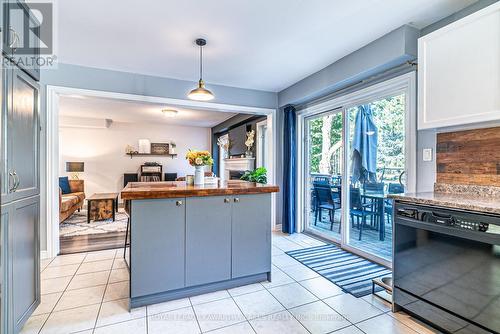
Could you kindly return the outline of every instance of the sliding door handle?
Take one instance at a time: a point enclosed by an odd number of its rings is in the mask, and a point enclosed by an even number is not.
[[[11,172],[9,172],[8,192],[11,193],[15,191],[15,187],[16,183],[12,170]],[[12,182],[12,187],[11,185]]]
[[[13,171],[14,183],[14,187],[13,192],[16,192],[20,184],[20,180],[18,175],[17,175],[16,171]]]

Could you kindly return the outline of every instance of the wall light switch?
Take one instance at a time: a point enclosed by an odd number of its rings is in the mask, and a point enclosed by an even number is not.
[[[433,160],[432,152],[432,148],[425,148],[427,149],[423,149],[423,161],[429,162]]]

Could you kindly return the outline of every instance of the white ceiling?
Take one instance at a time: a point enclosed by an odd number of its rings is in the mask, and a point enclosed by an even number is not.
[[[219,0],[213,1],[191,0],[58,0],[58,56],[59,62],[196,81],[198,77],[198,50],[193,42],[196,37],[204,37],[209,41],[205,51],[205,80],[209,83],[271,91],[279,91],[404,24],[410,24],[421,28],[463,8],[477,0]]]
[[[182,108],[161,104],[112,99],[82,96],[60,96],[59,101],[59,116],[98,119],[110,119],[114,122],[141,123],[149,123],[203,127],[212,127],[222,122],[235,115],[237,115],[233,113]],[[169,108],[178,110],[177,116],[173,117],[166,117],[160,110]]]

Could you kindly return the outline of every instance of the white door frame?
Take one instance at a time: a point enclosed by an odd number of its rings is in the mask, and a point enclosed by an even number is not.
[[[59,252],[59,204],[57,199],[59,195],[58,185],[59,169],[59,128],[58,124],[59,112],[59,104],[58,100],[60,95],[78,95],[134,101],[165,104],[174,106],[224,112],[243,113],[267,116],[270,144],[268,179],[270,183],[277,185],[275,167],[277,138],[278,134],[276,121],[277,117],[277,109],[243,106],[219,103],[204,102],[153,96],[131,94],[58,86],[46,85],[46,113],[47,117],[46,134],[46,173],[44,182],[46,187],[46,193],[41,195],[46,197],[46,212],[45,216],[47,229],[47,250],[42,250],[42,257],[55,257]],[[272,215],[271,220],[273,231],[276,227],[276,194],[272,194]]]
[[[260,144],[260,139],[263,133],[263,128],[266,127],[266,132],[267,130],[267,120],[262,120],[264,121],[257,122],[256,125],[256,136],[257,140],[256,153],[256,167],[263,167],[268,168],[264,165],[263,164],[262,160],[263,161],[267,163],[269,157],[267,153],[270,151],[269,143],[268,139],[264,144],[267,146],[263,153]]]
[[[312,116],[337,109],[341,109],[345,119],[345,109],[352,106],[359,105],[373,99],[378,98],[382,95],[389,95],[393,93],[404,92],[406,96],[406,106],[407,116],[405,121],[406,137],[405,150],[406,154],[407,192],[415,192],[416,186],[417,149],[416,128],[416,73],[413,71],[342,96],[306,107],[298,112],[297,121],[297,143],[297,156],[298,160],[297,167],[297,193],[296,204],[298,209],[296,213],[297,227],[298,231],[303,231],[306,223],[305,182],[305,162],[304,149],[306,145],[303,137],[306,119]],[[367,258],[391,267],[392,263],[374,255],[349,246],[347,242],[348,229],[342,228],[343,248]],[[344,131],[343,135],[344,149],[343,184],[348,184],[349,152],[347,139],[348,135],[344,119],[343,123]],[[348,203],[348,192],[342,191],[342,203]],[[342,210],[342,224],[349,219],[346,210]]]

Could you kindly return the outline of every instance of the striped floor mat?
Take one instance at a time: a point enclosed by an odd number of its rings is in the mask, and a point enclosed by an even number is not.
[[[381,277],[391,275],[391,270],[348,252],[343,250],[336,245],[327,245],[285,252],[290,256],[342,288],[344,291],[349,293],[356,297],[361,297],[371,293],[372,283],[373,278]],[[383,288],[377,287],[376,292]]]

